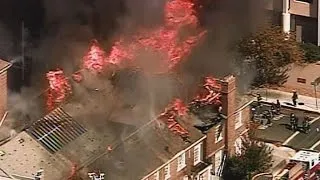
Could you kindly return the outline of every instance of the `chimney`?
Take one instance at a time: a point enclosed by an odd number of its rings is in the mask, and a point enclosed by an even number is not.
[[[213,157],[214,153],[220,148],[224,145],[229,154],[233,154],[234,148],[233,144],[234,144],[236,138],[235,125],[235,114],[234,116],[235,109],[236,87],[236,78],[232,75],[230,75],[218,80],[217,82],[221,85],[221,89],[220,94],[221,92],[222,111],[221,111],[223,115],[227,116],[227,118],[224,122],[223,124],[224,128],[223,140],[219,141],[220,142],[215,142],[216,136],[216,128],[212,128],[208,131],[207,136],[206,150],[207,157]]]
[[[7,98],[8,94],[7,89],[7,72],[10,67],[11,67],[11,63],[5,61],[0,59],[0,120],[1,120],[7,110]]]
[[[236,99],[236,79],[233,75],[229,75],[224,78],[220,81],[221,87],[221,92],[222,98],[221,96],[222,104],[222,113],[227,116],[227,120],[225,122],[225,148],[228,152],[230,155],[234,154],[234,145],[233,147],[236,138],[235,125],[235,116],[234,111],[235,113]]]

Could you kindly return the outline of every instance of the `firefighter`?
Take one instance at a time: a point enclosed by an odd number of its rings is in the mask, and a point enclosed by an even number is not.
[[[252,107],[251,110],[251,120],[253,121],[255,117],[256,113],[256,108]]]
[[[302,123],[304,131],[304,132],[308,133],[310,130],[310,118],[307,116],[305,116],[304,119],[303,123]]]
[[[259,92],[257,95],[257,100],[258,106],[261,106],[261,102],[262,98]]]
[[[297,104],[298,95],[295,89],[293,92],[292,99],[293,105],[296,106]]]
[[[268,110],[266,116],[267,122],[266,126],[267,125],[271,126],[272,125],[271,121],[273,117],[272,111],[269,110],[269,112]]]
[[[294,126],[295,130],[298,130],[298,117],[295,116]]]
[[[290,116],[290,126],[292,131],[293,129],[293,131],[297,130],[297,123],[298,121],[294,113],[291,113]]]
[[[276,105],[276,110],[277,114],[280,114],[281,109],[281,105],[279,100],[277,98]]]
[[[221,119],[222,119],[222,108],[221,104],[218,108],[218,118]]]

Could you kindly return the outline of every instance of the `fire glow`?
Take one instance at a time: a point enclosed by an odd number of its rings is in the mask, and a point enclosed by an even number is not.
[[[158,118],[158,120],[164,121],[167,125],[168,129],[184,138],[189,136],[189,135],[188,131],[181,126],[178,122],[177,120],[182,117],[186,116],[188,114],[190,106],[186,106],[180,99],[175,99],[165,110],[163,113],[162,112]],[[201,93],[197,95],[195,99],[188,105],[190,105],[193,103],[198,103],[201,107],[209,105],[210,106],[221,105],[221,100],[220,102],[221,95],[220,90],[221,92],[221,86],[214,77],[205,77],[204,80],[203,88],[201,89],[205,90],[205,93]]]
[[[165,6],[165,21],[163,26],[153,30],[141,29],[134,35],[129,40],[123,37],[114,43],[109,53],[106,53],[100,45],[97,40],[93,40],[90,45],[88,52],[83,58],[82,68],[98,74],[103,72],[108,69],[108,65],[115,65],[119,66],[126,61],[135,61],[137,50],[146,49],[157,53],[162,57],[164,65],[168,71],[172,70],[183,58],[189,54],[192,48],[196,45],[199,40],[206,32],[197,28],[198,20],[193,10],[193,3],[189,0],[168,0]],[[47,103],[48,109],[53,109],[55,105],[63,102],[71,91],[71,86],[61,70],[47,72],[47,77],[49,84],[48,99]],[[189,106],[187,106],[179,99],[175,99],[158,118],[165,122],[170,130],[182,136],[188,136],[188,132],[178,123],[177,118],[187,115]],[[192,103],[196,102],[205,105],[220,104],[220,87],[214,78],[207,77],[203,86],[205,93],[201,93],[195,97]],[[72,79],[76,82],[81,82],[84,78],[80,71],[72,74]],[[186,29],[193,29],[192,33],[188,33],[182,37],[182,32]]]
[[[54,109],[56,105],[61,103],[66,99],[67,95],[71,93],[71,86],[68,80],[65,76],[62,70],[59,69],[54,71],[49,71],[46,75],[49,85],[49,87],[47,97],[47,105],[48,111],[50,111]]]
[[[177,121],[177,118],[187,115],[187,108],[182,101],[183,100],[177,99],[175,99],[165,110],[163,113],[162,112],[158,118],[158,120],[160,120],[164,121],[167,125],[168,128],[175,133],[181,136],[186,137],[188,136],[188,131],[181,126]]]
[[[220,92],[222,87],[221,86],[214,77],[205,77],[204,79],[203,90],[205,90],[205,91],[200,93],[194,98],[193,102],[196,103],[200,103],[201,106],[212,105],[220,105],[221,103],[220,99],[221,95],[221,93]]]
[[[169,70],[179,63],[183,58],[189,54],[192,48],[206,32],[198,30],[197,27],[198,22],[197,18],[194,14],[193,7],[193,3],[188,0],[168,0],[165,7],[165,21],[163,26],[156,29],[149,30],[147,29],[141,29],[128,40],[121,36],[118,41],[115,42],[108,56],[104,55],[106,54],[98,45],[96,39],[92,43],[88,53],[83,59],[84,68],[98,72],[100,72],[109,64],[114,64],[119,65],[125,61],[131,61],[135,60],[137,51],[143,49],[147,49],[157,53],[163,58],[163,63],[167,68]],[[195,32],[184,37],[180,37],[184,28],[192,28]]]

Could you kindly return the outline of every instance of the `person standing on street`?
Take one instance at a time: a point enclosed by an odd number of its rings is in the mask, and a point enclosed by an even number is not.
[[[262,98],[259,92],[257,95],[257,101],[259,108],[261,106],[261,102]]]
[[[304,117],[303,126],[304,132],[307,133],[310,131],[310,118],[307,116]]]
[[[293,112],[292,114],[291,112],[290,117],[290,126],[291,130],[296,131],[298,126],[298,119]]]
[[[276,111],[278,115],[280,114],[281,110],[281,105],[279,99],[277,99],[276,106]]]
[[[296,106],[297,104],[298,95],[296,90],[293,91],[292,99],[293,105]]]

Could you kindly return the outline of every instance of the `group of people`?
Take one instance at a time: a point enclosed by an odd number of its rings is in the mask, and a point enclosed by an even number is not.
[[[296,106],[297,105],[298,95],[296,90],[294,90],[292,96],[292,102],[293,106]],[[261,102],[262,98],[260,94],[258,92],[257,97],[257,101],[259,107],[261,104]],[[280,104],[279,100],[277,100],[277,105],[279,103]]]
[[[310,130],[310,117],[306,116],[304,118],[302,122],[301,126],[299,126],[299,120],[294,113],[291,113],[290,116],[290,129],[294,131],[298,131],[300,127],[305,133],[308,133]],[[279,100],[277,98],[276,103],[272,103],[270,110],[267,110],[263,112],[262,117],[267,120],[267,121],[266,125],[270,125],[272,124],[271,121],[274,116],[275,115],[279,115],[281,110],[281,105]],[[292,100],[293,105],[296,106],[297,104],[298,95],[296,91],[293,91]],[[261,105],[262,98],[260,94],[257,94],[257,107],[260,107]],[[253,121],[256,113],[256,108],[252,108],[252,114],[251,118]],[[262,124],[264,123],[262,122],[261,122]]]

